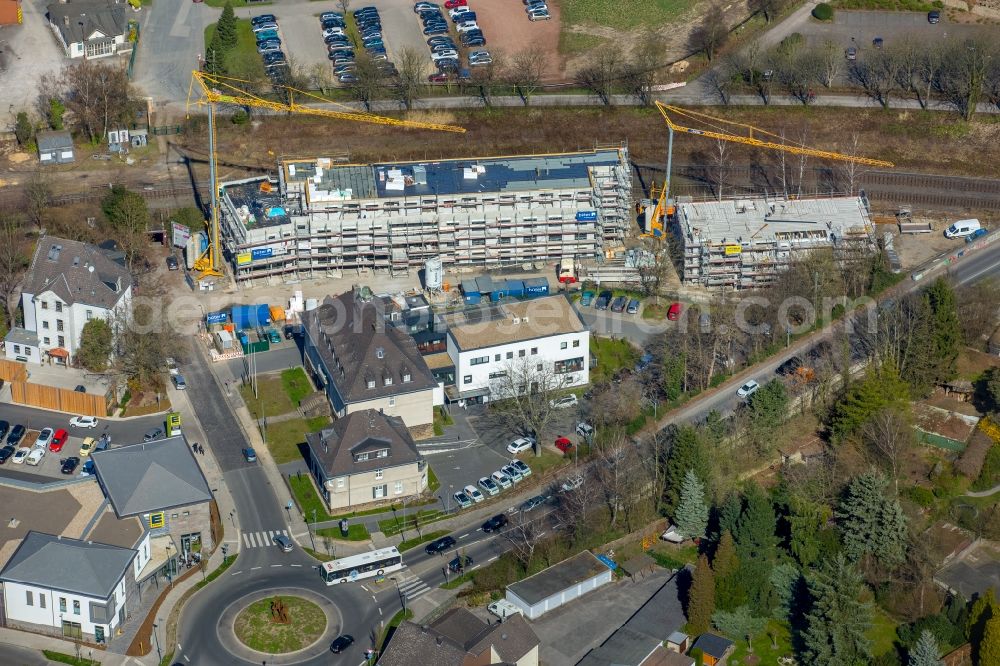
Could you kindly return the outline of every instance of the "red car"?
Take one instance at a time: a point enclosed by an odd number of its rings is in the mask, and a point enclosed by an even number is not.
[[[52,452],[60,452],[65,444],[68,437],[68,432],[64,429],[59,429],[54,434],[49,444],[49,450]]]
[[[428,76],[428,81],[432,83],[446,83],[449,79],[448,74],[439,72]]]
[[[667,315],[667,319],[673,321],[677,320],[681,313],[682,307],[680,303],[674,302],[676,303],[671,304],[668,310]]]
[[[555,444],[556,448],[565,453],[572,449],[574,445],[568,438],[564,437],[560,437],[555,440]]]
[[[447,0],[444,4],[444,9],[450,9],[462,6],[467,6],[467,0]]]

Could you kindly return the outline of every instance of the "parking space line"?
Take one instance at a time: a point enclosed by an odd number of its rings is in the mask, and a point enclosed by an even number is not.
[[[255,567],[251,567],[250,571],[256,570],[262,568],[259,566]]]

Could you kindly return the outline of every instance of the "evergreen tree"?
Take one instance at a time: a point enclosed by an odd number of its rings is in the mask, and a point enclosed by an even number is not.
[[[835,405],[831,421],[831,427],[836,437],[843,438],[856,432],[876,413],[885,408],[897,408],[904,413],[908,411],[909,389],[895,368],[885,365],[879,372],[871,368],[864,379],[851,385],[843,399]]]
[[[213,75],[222,75],[226,73],[226,69],[225,65],[226,55],[225,49],[222,45],[217,30],[205,52],[204,71]]]
[[[91,372],[101,372],[106,371],[113,348],[113,337],[111,328],[107,321],[100,318],[96,318],[87,322],[82,329],[80,344],[78,351],[78,358],[83,366]]]
[[[982,641],[979,645],[978,654],[978,663],[982,666],[989,666],[1000,664],[1000,616],[995,615],[985,625]]]
[[[748,606],[742,606],[731,612],[722,610],[716,611],[712,617],[714,626],[734,640],[746,639],[752,653],[752,637],[764,631],[768,619],[761,617],[755,617]]]
[[[736,531],[743,508],[742,498],[738,493],[732,492],[726,497],[719,511],[719,527],[720,533],[728,531],[731,535]]]
[[[677,352],[675,353],[668,353],[663,360],[662,371],[664,396],[667,402],[672,402],[677,400],[683,395],[686,361],[684,352]]]
[[[974,663],[984,663],[978,657],[980,647],[983,641],[986,625],[995,618],[1000,617],[1000,607],[998,607],[993,588],[991,586],[973,602],[965,626],[965,636],[972,646],[972,655]]]
[[[732,610],[746,602],[746,594],[737,573],[740,565],[732,535],[729,530],[724,530],[720,539],[713,558],[712,565],[715,576],[716,607],[725,610]]]
[[[840,554],[831,560],[826,560],[817,572],[810,577],[808,584],[812,605],[806,617],[806,629],[803,636],[805,663],[829,666],[850,666],[871,663],[871,647],[867,635],[872,622],[872,607],[870,603],[861,601],[863,583],[859,571]]]
[[[788,417],[789,396],[784,383],[778,380],[773,380],[760,387],[758,391],[752,395],[748,401],[749,413],[749,425],[748,434],[757,450],[762,452],[771,448],[774,444],[775,434]]]
[[[698,560],[689,593],[687,613],[688,623],[688,633],[695,636],[702,634],[710,629],[712,615],[714,611],[714,597],[715,593],[714,576],[706,555],[702,554]]]
[[[907,536],[906,518],[897,499],[887,497],[885,493],[886,480],[877,470],[870,470],[852,480],[838,509],[837,516],[845,553],[856,561],[869,554],[884,564],[893,565],[901,563],[905,558],[907,546]]]
[[[673,515],[678,506],[685,476],[689,470],[693,470],[702,484],[707,486],[710,480],[711,467],[702,441],[698,433],[693,427],[684,425],[673,429],[669,434],[671,445],[666,462],[664,502],[668,515]]]
[[[229,54],[236,48],[238,40],[237,29],[237,23],[234,11],[231,2],[227,2],[221,14],[216,26],[216,35],[219,36],[221,45],[225,54]]]
[[[770,580],[771,569],[776,559],[778,539],[776,532],[777,521],[770,499],[758,485],[754,484],[748,488],[745,499],[745,506],[739,520],[734,534],[737,554],[740,561],[739,578],[746,592],[748,601],[756,613],[761,615],[770,614],[775,601]]]
[[[787,518],[790,533],[789,548],[802,567],[808,567],[819,559],[822,546],[820,535],[830,516],[830,510],[826,505],[815,503],[803,498],[792,496],[790,503],[790,512]]]
[[[771,584],[774,588],[777,601],[773,614],[776,619],[789,623],[797,604],[796,598],[800,588],[801,572],[792,564],[785,562],[775,566],[772,570],[770,580]]]
[[[684,478],[679,501],[674,517],[674,521],[680,533],[687,538],[700,538],[704,536],[708,524],[709,510],[704,498],[704,486],[699,480],[693,469],[689,469]]]
[[[934,637],[930,630],[924,629],[917,643],[910,652],[909,657],[908,666],[943,666],[943,661],[939,658],[940,654],[940,650]]]
[[[935,382],[945,381],[954,377],[956,372],[956,364],[962,340],[962,335],[957,310],[955,294],[952,288],[944,278],[939,278],[928,287],[924,295],[932,312],[932,338],[929,353],[933,359],[936,372]]]
[[[34,128],[26,112],[20,110],[15,117],[15,126],[14,131],[17,142],[22,147],[26,146],[32,139],[34,135]]]

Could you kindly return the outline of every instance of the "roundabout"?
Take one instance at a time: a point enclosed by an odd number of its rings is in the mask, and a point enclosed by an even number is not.
[[[324,635],[331,619],[319,605],[300,596],[279,593],[273,596],[266,596],[245,606],[235,617],[233,631],[237,639],[250,649],[272,655],[292,653],[312,646]]]

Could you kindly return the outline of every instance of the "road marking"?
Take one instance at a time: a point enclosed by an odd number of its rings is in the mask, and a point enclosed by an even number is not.
[[[251,567],[250,571],[256,570],[262,568],[259,566],[255,567]]]
[[[298,564],[291,564],[288,566],[292,567],[296,567],[300,568],[304,565]]]
[[[383,612],[381,608],[379,606],[378,610],[381,617],[383,614]]]
[[[229,575],[233,576],[238,575],[242,573],[242,570],[234,572],[233,572]]]
[[[359,586],[365,591],[370,593],[371,591],[364,585]]]
[[[273,567],[272,568],[276,567],[280,567],[284,565],[280,564],[273,564],[269,566]]]
[[[493,556],[487,560],[487,564],[488,563],[492,562],[498,559],[498,556]]]
[[[430,591],[430,589],[423,580],[418,577],[414,577],[398,584],[399,591],[404,595],[407,600],[412,600]]]
[[[460,539],[468,537],[470,533],[466,533],[458,537]]]

